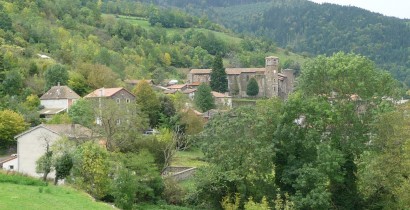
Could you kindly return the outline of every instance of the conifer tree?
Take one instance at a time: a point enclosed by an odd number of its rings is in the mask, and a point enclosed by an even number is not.
[[[228,83],[227,76],[225,70],[225,69],[223,66],[222,58],[220,54],[219,54],[215,56],[214,61],[212,67],[212,71],[210,76],[211,78],[210,85],[212,90],[218,92],[222,93],[227,92],[228,88]]]
[[[255,78],[251,78],[248,83],[247,87],[247,91],[246,92],[248,96],[254,96],[258,95],[259,91],[259,87],[257,82]]]

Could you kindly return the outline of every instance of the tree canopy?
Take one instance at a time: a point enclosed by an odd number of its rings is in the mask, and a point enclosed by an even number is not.
[[[210,86],[204,83],[202,83],[198,88],[195,94],[195,98],[194,99],[195,105],[199,108],[204,112],[209,110],[215,107],[215,102],[211,92],[212,91]]]

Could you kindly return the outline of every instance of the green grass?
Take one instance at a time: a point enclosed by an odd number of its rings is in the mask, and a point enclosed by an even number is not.
[[[193,167],[197,167],[207,165],[207,163],[202,159],[204,159],[204,155],[201,150],[196,149],[195,150],[183,151],[178,151],[173,158],[171,165],[174,166],[180,166]]]
[[[55,186],[33,186],[5,183],[0,183],[0,209],[5,210],[13,210],[17,209],[22,210],[40,209],[45,210],[49,209],[52,210],[56,209],[60,210],[83,209],[92,210],[107,209],[114,209],[107,204],[95,202],[88,194],[76,190],[69,187]]]
[[[0,183],[7,183],[23,185],[38,186],[47,186],[47,183],[42,181],[38,179],[35,179],[25,176],[15,173],[16,174],[5,174],[5,171],[0,171]]]

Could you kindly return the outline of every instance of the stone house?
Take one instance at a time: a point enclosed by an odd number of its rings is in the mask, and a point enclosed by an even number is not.
[[[130,103],[131,101],[135,101],[135,95],[133,94],[129,91],[124,88],[120,87],[116,88],[104,88],[104,87],[96,90],[83,97],[86,99],[110,99],[115,100],[118,104],[123,103]]]
[[[114,100],[118,105],[119,106],[125,104],[130,103],[136,100],[136,98],[134,94],[124,88],[120,87],[116,88],[102,88],[95,90],[84,97],[85,99],[94,100],[97,105],[98,103],[98,108],[101,109],[102,105],[104,102],[104,100]],[[96,124],[101,125],[101,123],[102,125],[101,116],[96,116]],[[116,123],[120,123],[120,119],[116,119],[119,121]]]
[[[279,57],[270,56],[265,58],[265,68],[226,68],[225,71],[227,75],[228,83],[228,88],[230,96],[248,97],[246,93],[247,86],[250,78],[255,78],[259,87],[259,92],[258,97],[264,97],[268,98],[275,97],[286,99],[289,93],[293,92],[294,82],[294,71],[290,69],[279,70]],[[191,69],[188,75],[188,84],[206,83],[209,85],[211,69]]]
[[[212,90],[212,95],[215,100],[215,104],[217,105],[224,106],[232,108],[232,97],[227,94],[217,92],[213,91]]]
[[[50,88],[47,92],[40,97],[40,104],[44,107],[40,112],[40,117],[44,118],[48,118],[52,116],[53,115],[63,112],[67,112],[70,106],[75,103],[75,101],[81,98],[80,96],[67,86],[63,86],[57,85],[59,86],[54,86]]]
[[[52,125],[40,124],[14,137],[17,141],[17,163],[15,167],[16,171],[31,176],[36,177],[40,177],[43,175],[36,173],[36,162],[40,157],[46,153],[48,146],[49,150],[53,144],[64,136],[71,140],[88,140],[93,138],[92,131],[89,129],[77,124],[58,124]],[[53,172],[48,175],[49,178],[55,178],[55,173]]]

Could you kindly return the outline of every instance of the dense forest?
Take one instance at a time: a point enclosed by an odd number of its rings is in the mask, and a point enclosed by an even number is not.
[[[200,4],[182,4],[181,8],[190,13],[201,16],[205,16],[212,20],[221,24],[228,28],[237,32],[263,37],[273,40],[279,46],[306,55],[332,54],[339,51],[359,53],[367,56],[376,62],[380,68],[388,70],[399,80],[410,87],[410,75],[409,52],[410,40],[406,38],[410,35],[410,28],[409,21],[391,17],[387,17],[377,13],[373,13],[356,7],[342,6],[331,4],[319,4],[304,0],[275,0],[273,1],[257,1],[252,2],[242,1],[231,1],[225,4],[226,1],[219,1],[219,4],[212,1]],[[180,1],[160,1],[161,5],[165,6],[169,5],[178,6]]]

